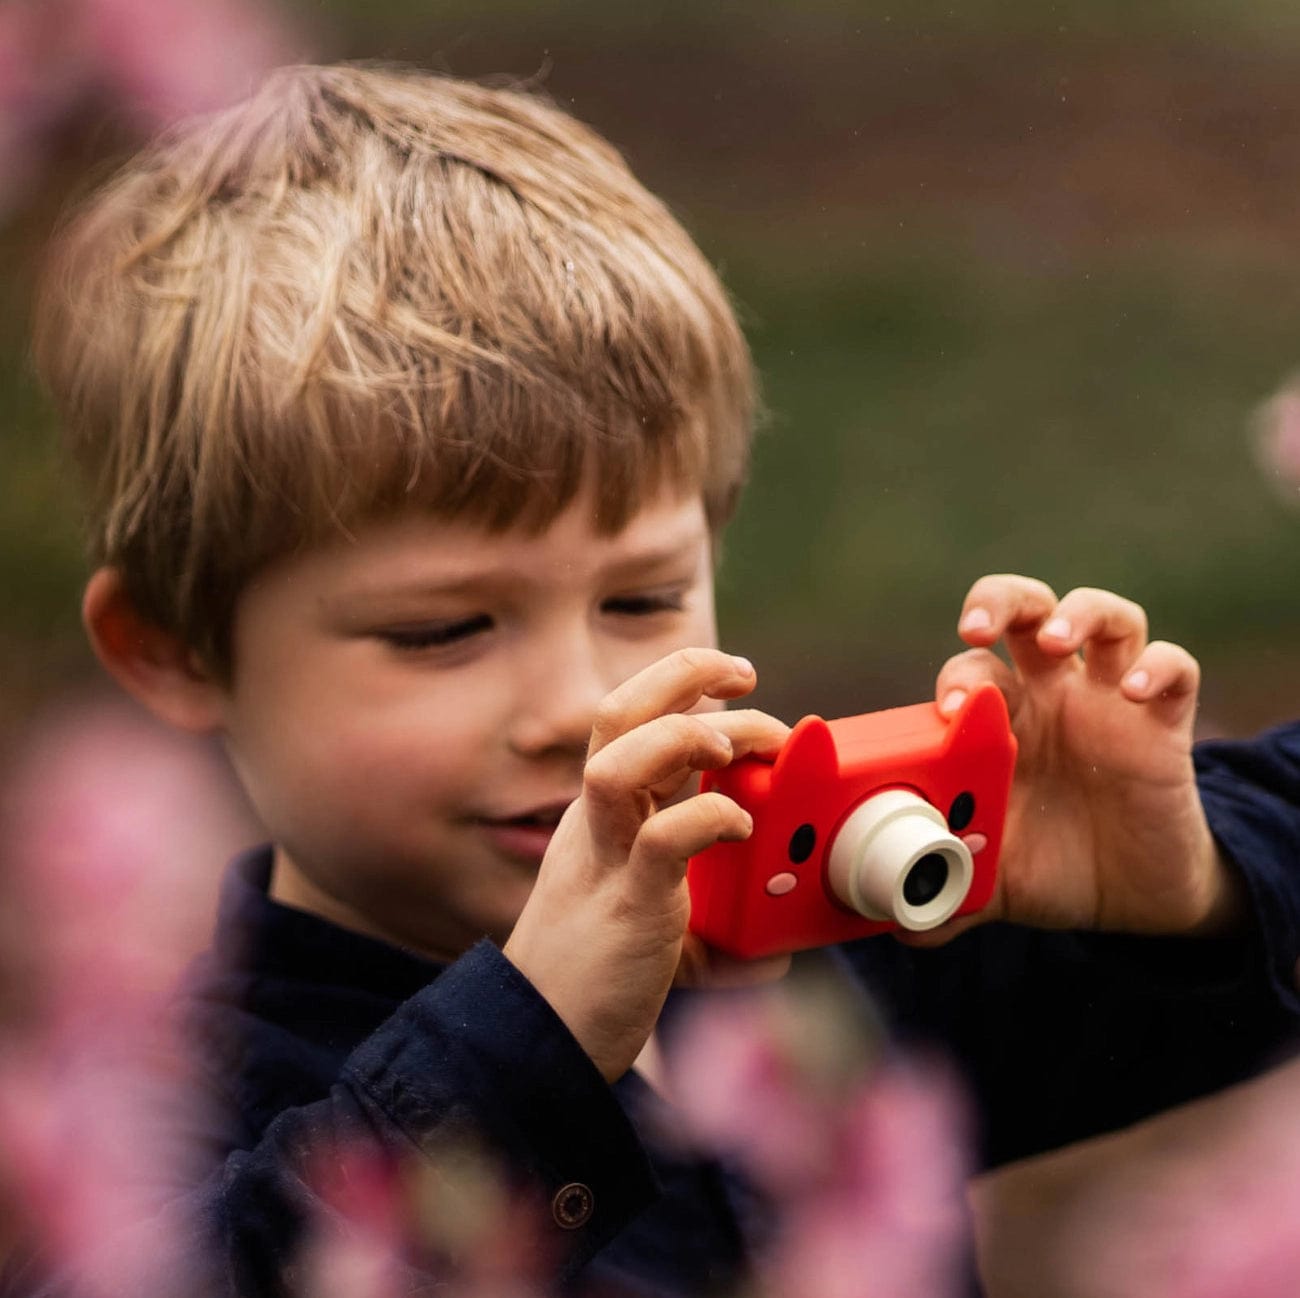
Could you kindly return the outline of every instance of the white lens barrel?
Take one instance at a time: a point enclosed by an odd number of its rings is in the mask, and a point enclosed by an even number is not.
[[[831,888],[840,901],[867,918],[892,921],[909,930],[922,931],[941,924],[955,913],[967,895],[973,876],[972,852],[949,829],[940,811],[911,790],[895,788],[871,796],[854,809],[838,831],[829,851],[828,872]],[[907,887],[914,870],[919,872]]]

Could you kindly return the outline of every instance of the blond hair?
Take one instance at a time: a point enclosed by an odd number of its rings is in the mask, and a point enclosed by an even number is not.
[[[348,65],[280,70],[247,103],[171,132],[131,162],[79,210],[57,238],[37,302],[36,362],[60,407],[70,448],[88,483],[91,559],[119,567],[140,610],[227,670],[234,604],[249,576],[272,558],[378,515],[413,506],[498,529],[543,529],[588,481],[596,484],[596,527],[614,532],[661,486],[701,491],[715,531],[728,519],[746,471],[754,398],[751,361],[722,285],[689,237],[602,138],[537,95],[406,70]]]

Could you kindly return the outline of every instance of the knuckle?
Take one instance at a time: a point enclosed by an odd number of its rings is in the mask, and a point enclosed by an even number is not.
[[[1082,586],[1072,590],[1062,601],[1087,607],[1098,607],[1111,616],[1117,616],[1136,621],[1145,621],[1146,617],[1145,609],[1135,601],[1114,591],[1094,586]]]
[[[609,749],[603,749],[586,762],[583,772],[583,787],[585,793],[598,800],[605,800],[622,790],[623,784],[621,766],[616,757],[611,755]]]
[[[675,750],[694,748],[716,734],[707,725],[686,714],[672,713],[659,718],[650,724],[652,728],[660,733],[660,738],[669,747]]]
[[[594,714],[592,731],[594,736],[606,736],[620,732],[624,714],[623,701],[618,691],[607,695],[598,703]]]
[[[1001,597],[1010,603],[1029,604],[1055,603],[1056,595],[1050,586],[1040,579],[1018,574],[1006,573],[994,575],[981,580],[988,583],[987,590],[989,594]]]
[[[694,714],[676,714],[676,726],[681,744],[694,750],[703,749],[711,753],[716,751],[727,739],[724,728],[711,725],[703,716]]]
[[[717,670],[720,656],[718,651],[695,646],[688,646],[677,651],[675,656],[683,667],[693,676],[703,675]]]
[[[953,685],[964,682],[976,682],[988,678],[1002,662],[992,650],[982,647],[974,647],[954,654],[945,663],[939,672],[939,681],[947,685]]]
[[[966,597],[967,604],[984,602],[995,599],[1006,591],[1008,585],[1015,579],[1009,574],[987,574],[977,579],[970,587]]]
[[[1195,680],[1199,679],[1201,669],[1199,661],[1189,650],[1182,646],[1168,641],[1159,640],[1150,642],[1148,651],[1158,658],[1166,662],[1170,668]]]
[[[645,820],[637,835],[637,847],[654,858],[671,854],[675,848],[677,835],[674,833],[673,818],[661,812]]]
[[[740,822],[743,816],[740,806],[732,799],[716,791],[701,795],[700,801],[705,805],[701,808],[702,816],[702,827],[717,837]]]
[[[1025,595],[1034,600],[1046,603],[1055,603],[1057,598],[1054,589],[1046,582],[1037,578],[1024,577],[1018,579]]]

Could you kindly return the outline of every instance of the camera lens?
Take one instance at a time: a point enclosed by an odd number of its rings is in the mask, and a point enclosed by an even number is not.
[[[862,799],[839,825],[825,847],[826,881],[834,899],[869,920],[886,920],[911,931],[924,931],[945,922],[959,909],[974,880],[973,861],[969,846],[947,828],[942,811],[910,789],[885,788]]]
[[[903,885],[903,897],[909,905],[920,907],[930,902],[942,892],[948,880],[948,861],[942,853],[930,852],[920,858],[911,868]]]

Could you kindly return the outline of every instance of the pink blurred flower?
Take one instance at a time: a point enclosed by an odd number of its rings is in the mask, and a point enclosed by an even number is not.
[[[1258,1080],[1151,1121],[1142,1143],[1126,1149],[1124,1133],[1111,1141],[1123,1156],[1116,1171],[1096,1180],[1079,1203],[1073,1227],[1066,1234],[1070,1259],[1088,1282],[1079,1292],[1100,1295],[1142,1294],[1142,1298],[1293,1298],[1300,1273],[1300,1063],[1292,1063]]]
[[[1300,1123],[1300,1063],[1300,1059],[1221,1093],[1163,1112],[1125,1129],[1004,1166],[982,1176],[970,1191],[982,1275],[989,1295],[1035,1294],[1050,1298],[1293,1298],[1300,1273]]]
[[[1262,406],[1255,419],[1255,454],[1262,470],[1289,503],[1300,504],[1300,380],[1287,385]]]
[[[960,1104],[950,1081],[941,1072],[891,1065],[874,1076],[843,1114],[836,1157],[819,1188],[786,1199],[785,1220],[779,1245],[768,1266],[771,1291],[786,1298],[815,1293],[820,1298],[935,1298],[959,1292],[959,1267],[966,1251],[967,1225],[964,1190],[968,1167]]]
[[[266,72],[289,57],[292,43],[285,18],[264,1],[259,5],[242,0],[82,0],[78,6],[85,41],[109,90],[150,127],[223,106],[247,95]]]
[[[324,1148],[313,1151],[308,1178],[322,1206],[311,1228],[302,1266],[301,1298],[393,1298],[430,1289],[430,1275],[438,1275],[437,1289],[457,1298],[543,1298],[546,1271],[540,1210],[508,1187],[496,1162],[483,1150],[469,1146],[445,1146],[428,1157],[412,1154],[405,1160],[360,1144],[341,1149]]]
[[[119,1013],[134,1019],[151,997],[169,989],[180,966],[198,949],[210,927],[218,872],[230,854],[257,832],[210,749],[166,730],[126,704],[71,701],[36,725],[0,795],[7,881],[41,943],[41,995],[47,1020],[99,1023]]]
[[[396,1298],[410,1290],[403,1280],[404,1258],[412,1237],[404,1187],[396,1163],[371,1148],[359,1145],[345,1150],[315,1150],[310,1178],[323,1206],[311,1227],[300,1268],[304,1298]]]
[[[151,132],[177,119],[225,106],[252,90],[259,78],[276,65],[305,55],[304,42],[270,0],[115,0],[8,0],[0,10],[0,215],[21,202],[38,177],[58,129],[78,115],[118,110],[145,132]]]
[[[683,1114],[686,1139],[737,1161],[766,1189],[775,1207],[777,1226],[759,1278],[771,1298],[939,1298],[959,1292],[961,1262],[969,1245],[964,1193],[969,1149],[964,1104],[954,1081],[940,1068],[875,1060],[863,1041],[863,1020],[852,1002],[822,988],[793,987],[711,1007],[686,1026],[670,1056],[672,1089]]]
[[[164,1005],[165,992],[210,925],[217,867],[249,830],[207,752],[156,727],[122,705],[71,705],[39,726],[19,754],[0,801],[0,884],[9,925],[4,954],[5,1035],[0,1056],[0,1165],[11,1202],[54,1263],[92,1297],[129,1293],[170,1294],[187,1261],[177,1254],[181,1236],[158,1225],[159,1195],[180,1179],[186,1151],[165,1146],[159,1107],[184,1105],[189,1070]]]

